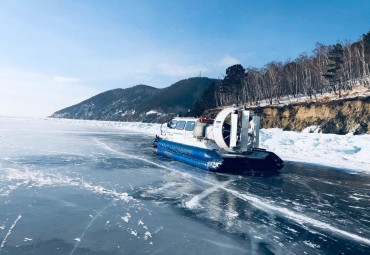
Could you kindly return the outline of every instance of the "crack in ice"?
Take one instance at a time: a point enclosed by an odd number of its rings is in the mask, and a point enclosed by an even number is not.
[[[9,229],[0,246],[0,252],[1,250],[4,246],[7,240],[7,239],[10,235],[15,226],[20,219],[21,219],[22,215],[18,215],[17,219],[14,222]]]
[[[74,255],[73,254],[78,246],[79,244],[82,240],[86,232],[90,227],[95,220],[101,215],[103,211],[111,205],[115,200],[112,201],[112,202],[107,205],[96,214],[91,220],[87,226],[82,233],[80,237],[75,239],[77,242],[70,254],[70,255]]]

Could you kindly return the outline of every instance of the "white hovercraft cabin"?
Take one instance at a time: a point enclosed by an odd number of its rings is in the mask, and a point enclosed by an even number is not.
[[[228,108],[223,110],[216,116],[215,120],[187,117],[177,117],[168,123],[161,126],[161,135],[156,137],[153,143],[153,147],[156,153],[162,155],[205,169],[214,171],[219,170],[233,171],[236,170],[278,170],[282,168],[284,164],[282,160],[273,153],[259,148],[259,129],[260,117],[254,115],[249,111],[238,108]],[[230,117],[230,125],[226,122]]]

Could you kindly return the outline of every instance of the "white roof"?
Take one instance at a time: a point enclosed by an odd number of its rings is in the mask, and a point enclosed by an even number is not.
[[[190,117],[176,117],[172,120],[183,121],[198,121],[199,119],[200,118]]]

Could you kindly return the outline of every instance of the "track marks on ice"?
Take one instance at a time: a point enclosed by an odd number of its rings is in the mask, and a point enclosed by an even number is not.
[[[248,202],[257,208],[264,211],[268,213],[278,213],[282,217],[286,218],[295,222],[303,227],[307,225],[326,231],[328,231],[332,233],[370,246],[370,239],[339,229],[329,224],[304,215],[293,211],[286,208],[275,205],[270,201],[264,199],[250,194],[241,193],[236,190],[231,189],[217,183],[200,178],[187,173],[182,172],[157,163],[144,158],[118,151],[109,146],[101,141],[95,139],[96,142],[103,148],[117,155],[130,158],[136,159],[179,174],[189,179],[193,179],[204,183],[210,185],[229,193],[242,200]]]
[[[205,190],[201,193],[192,197],[189,201],[185,202],[185,206],[190,209],[193,209],[198,206],[200,201],[208,196],[219,189],[220,189],[220,187],[215,185]],[[226,187],[230,182],[231,181],[226,181],[219,185],[222,187]]]
[[[16,225],[19,220],[21,219],[22,215],[18,215],[17,219],[14,222],[9,229],[0,246],[0,252],[1,250],[4,246],[6,242],[8,237],[9,237],[12,232],[12,231]]]

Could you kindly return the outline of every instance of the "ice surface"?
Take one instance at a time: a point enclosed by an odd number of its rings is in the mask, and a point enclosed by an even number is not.
[[[1,205],[0,224],[0,235],[1,253],[18,254],[25,250],[30,253],[41,254],[119,254],[124,251],[130,254],[158,253],[175,254],[181,253],[234,254],[326,254],[334,249],[340,253],[364,254],[370,244],[370,211],[369,175],[360,173],[352,175],[331,168],[287,161],[285,167],[278,173],[254,173],[239,175],[208,172],[167,158],[154,155],[150,147],[150,142],[160,129],[158,124],[38,119],[12,119],[4,120],[0,118],[0,201]],[[359,155],[364,150],[364,145],[339,143],[338,139],[360,139],[353,135],[342,136],[315,134],[303,134],[278,130],[262,130],[263,145],[276,149],[276,153],[284,158],[282,152],[288,148],[297,150],[303,146],[322,147],[327,143],[338,144],[330,152],[334,155]]]
[[[124,153],[118,151],[103,143],[99,143],[108,150],[124,156],[147,162],[183,176],[211,185],[211,188],[205,190],[200,194],[195,196],[189,201],[185,203],[185,206],[192,209],[203,199],[218,189],[222,190],[240,199],[250,203],[257,208],[268,213],[272,212],[278,214],[291,220],[302,226],[309,225],[322,230],[329,231],[335,234],[358,241],[370,246],[370,239],[348,232],[319,220],[310,217],[299,213],[297,211],[301,211],[299,207],[295,207],[295,211],[293,211],[284,207],[274,205],[273,201],[269,201],[264,198],[248,193],[242,193],[235,189],[227,188],[228,182],[220,183],[207,180],[194,176],[188,173],[184,173],[167,167],[137,156]],[[304,206],[297,202],[293,202],[294,205],[299,206]],[[125,221],[129,219],[129,216],[127,219],[123,218]]]

